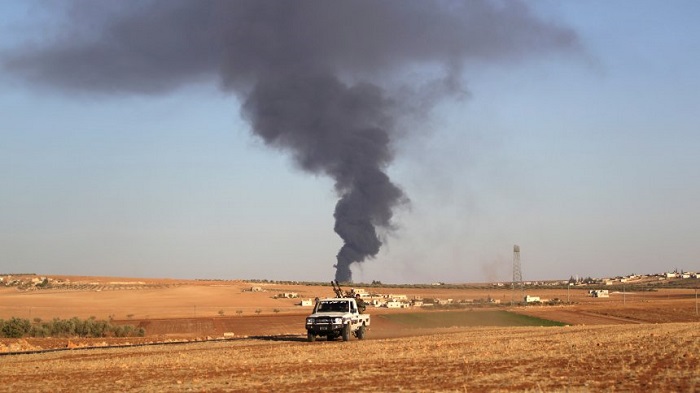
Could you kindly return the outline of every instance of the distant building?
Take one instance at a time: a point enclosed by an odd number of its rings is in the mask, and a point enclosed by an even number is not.
[[[283,293],[279,295],[279,297],[284,298],[297,298],[299,294],[291,292],[289,293]]]
[[[536,296],[525,295],[524,300],[526,303],[530,303],[541,302],[540,297]]]
[[[607,290],[592,290],[588,292],[590,293],[592,297],[605,298],[609,297],[609,291]]]
[[[372,301],[370,303],[375,307],[381,307],[385,305],[387,303],[378,299],[372,299]]]

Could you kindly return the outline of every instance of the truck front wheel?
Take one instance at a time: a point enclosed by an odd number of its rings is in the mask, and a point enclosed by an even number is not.
[[[313,332],[309,331],[307,331],[307,341],[310,342],[314,342],[316,338],[315,334]]]
[[[361,340],[364,339],[366,331],[366,329],[364,325],[361,325],[357,332],[357,338]]]
[[[350,326],[349,324],[345,324],[342,330],[342,337],[343,341],[348,341],[350,336]]]

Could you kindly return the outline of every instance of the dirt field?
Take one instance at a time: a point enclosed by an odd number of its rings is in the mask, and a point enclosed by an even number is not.
[[[303,323],[309,309],[298,306],[299,299],[273,298],[284,292],[297,292],[301,298],[332,296],[330,287],[223,282],[72,277],[70,287],[27,291],[0,288],[0,318],[19,317],[44,319],[94,316],[121,324],[132,324],[146,328],[146,337],[83,339],[51,338],[0,339],[0,379],[0,391],[83,391],[108,390],[151,391],[335,391],[341,388],[364,391],[696,391],[700,390],[700,319],[696,313],[695,290],[669,289],[656,292],[612,294],[610,298],[590,298],[584,289],[561,290],[541,289],[529,294],[547,298],[571,299],[572,305],[509,307],[512,291],[505,289],[445,289],[441,288],[380,290],[414,296],[456,300],[492,298],[502,301],[500,306],[483,308],[479,306],[453,311],[367,309],[372,315],[372,326],[365,341],[304,343]],[[502,327],[539,322],[516,314],[528,315],[573,325],[562,327]],[[47,350],[62,348],[60,352],[6,355],[12,352]],[[155,345],[101,348],[106,345],[151,344]],[[252,286],[259,286],[263,291],[250,292]],[[234,339],[216,341],[224,336]]]
[[[286,285],[265,283],[249,283],[241,281],[211,281],[136,279],[107,277],[81,277],[51,276],[70,281],[69,286],[30,291],[20,291],[11,287],[0,287],[0,318],[18,317],[50,319],[55,317],[68,318],[75,316],[83,318],[94,316],[100,319],[141,320],[164,318],[196,318],[228,316],[271,315],[289,313],[306,313],[305,309],[297,305],[301,298],[332,297],[333,293],[329,286]],[[547,299],[569,300],[572,305],[552,307],[528,307],[524,313],[547,313],[551,316],[570,315],[569,311],[584,315],[574,322],[564,321],[571,324],[616,323],[616,318],[628,319],[632,322],[700,322],[695,312],[696,302],[694,289],[662,289],[653,292],[623,293],[612,292],[609,298],[591,298],[586,287],[568,290],[562,289],[530,288],[525,293]],[[370,288],[383,294],[400,293],[410,298],[417,297],[436,299],[473,300],[492,298],[504,308],[518,295],[506,288],[466,289],[450,289],[437,286],[428,289],[400,288]],[[273,298],[285,292],[297,293],[299,298]],[[391,310],[371,308],[372,312],[395,312]],[[259,287],[261,292],[250,292],[251,287]]]
[[[588,391],[693,392],[700,389],[700,332],[698,323],[670,324],[505,328],[473,328],[447,329],[427,335],[359,341],[306,343],[302,335],[286,337],[113,349],[97,349],[0,357],[0,391],[242,391],[273,391],[296,392],[319,391]]]

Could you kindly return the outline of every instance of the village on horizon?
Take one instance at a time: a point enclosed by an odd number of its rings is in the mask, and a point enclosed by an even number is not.
[[[590,286],[594,285],[607,286],[627,284],[631,285],[638,284],[669,283],[684,284],[682,280],[695,279],[700,279],[700,272],[675,269],[676,270],[659,273],[633,274],[611,277],[596,278],[573,275],[568,279],[542,280],[532,280],[522,281],[522,285],[535,287],[540,286]],[[87,276],[68,274],[40,275],[36,273],[0,273],[0,286],[13,286],[25,289],[33,288],[38,289],[63,286],[71,284],[70,280],[62,277],[82,277],[89,281],[80,280],[80,284],[90,284],[89,279],[98,277],[105,279],[113,276]],[[252,279],[225,279],[203,278],[182,279],[160,278],[125,278],[121,275],[118,281],[109,281],[113,285],[146,285],[149,280],[196,281],[233,281],[257,283],[272,283],[298,285],[328,285],[328,282],[288,280]],[[450,283],[441,282],[419,283],[384,283],[375,280],[370,283],[356,282],[345,282],[340,284],[362,287],[419,287],[432,286],[465,287],[489,285],[499,287],[505,287],[513,285],[513,281]],[[692,280],[686,283],[692,284]],[[96,280],[93,284],[99,284]],[[77,283],[74,279],[73,284]]]

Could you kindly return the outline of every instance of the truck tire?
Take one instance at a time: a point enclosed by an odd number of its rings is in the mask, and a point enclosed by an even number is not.
[[[350,326],[349,324],[345,324],[342,330],[342,337],[343,341],[348,341],[350,336]]]
[[[360,340],[364,339],[366,331],[365,325],[361,325],[357,332],[357,338]]]
[[[307,341],[310,342],[314,342],[316,339],[316,337],[314,333],[310,331],[308,331],[307,334]]]

